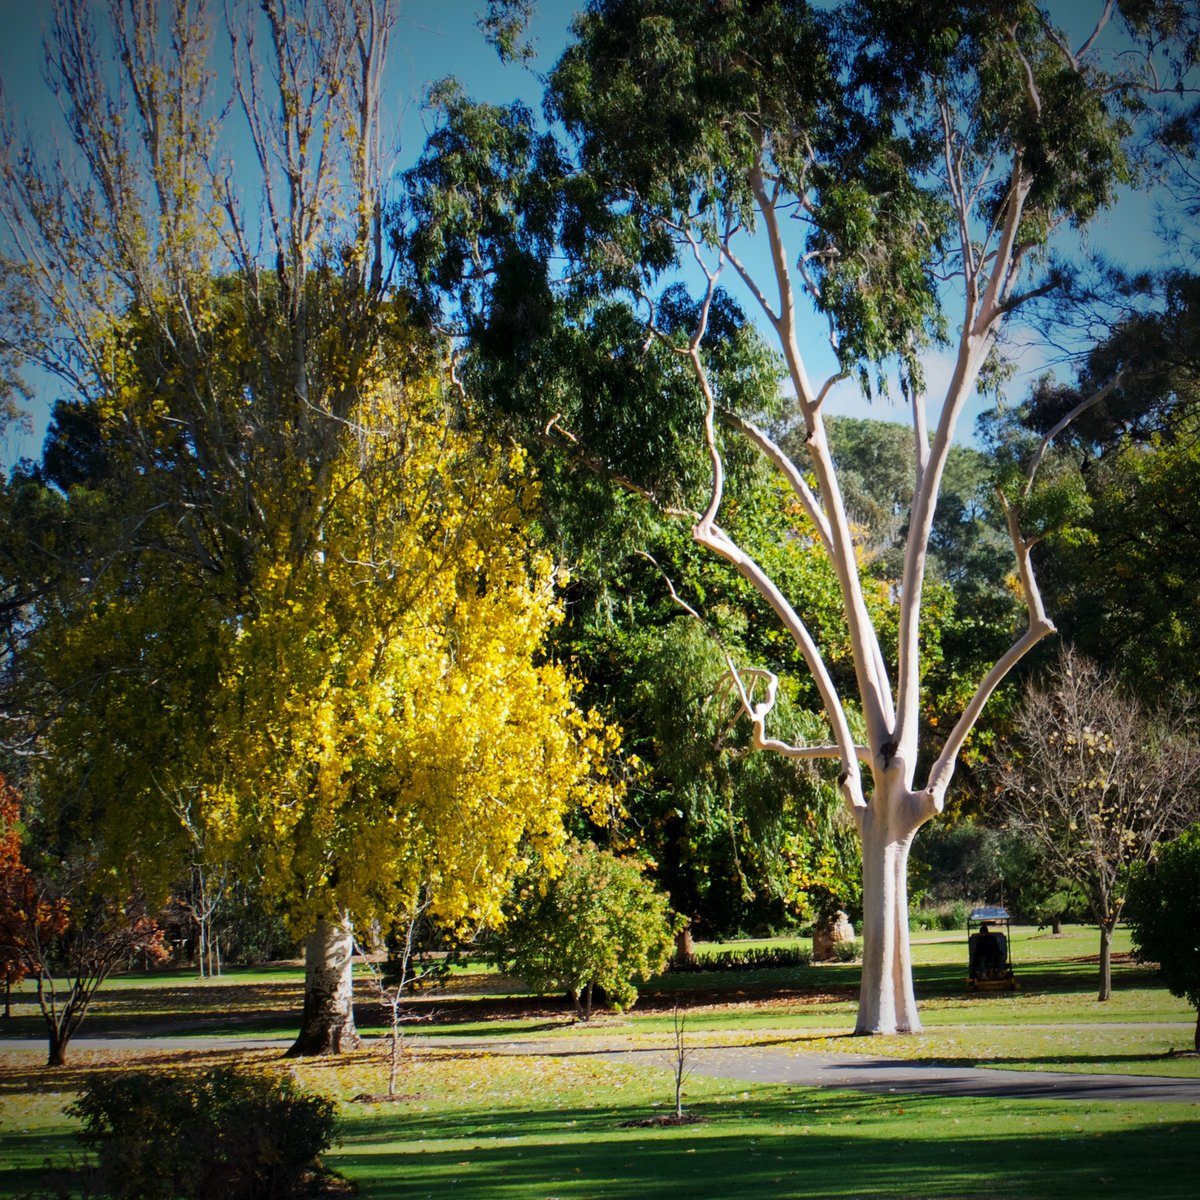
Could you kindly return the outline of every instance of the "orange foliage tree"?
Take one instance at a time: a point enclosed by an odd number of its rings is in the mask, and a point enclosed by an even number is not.
[[[6,1001],[12,985],[28,977],[35,978],[37,1001],[48,1030],[48,1066],[65,1066],[67,1045],[77,1031],[98,988],[114,969],[140,954],[159,961],[165,956],[162,931],[146,910],[143,898],[135,895],[120,901],[87,896],[85,869],[77,863],[53,879],[39,877],[22,862],[19,794],[0,776],[0,967],[6,986]]]

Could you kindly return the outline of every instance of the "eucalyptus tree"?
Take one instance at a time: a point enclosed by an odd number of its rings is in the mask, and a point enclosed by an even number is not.
[[[687,522],[696,542],[730,564],[774,611],[810,671],[829,727],[828,738],[798,745],[772,736],[772,711],[781,690],[777,672],[731,660],[730,671],[757,747],[797,759],[836,761],[841,794],[862,838],[864,877],[864,964],[858,1033],[918,1030],[907,930],[906,872],[913,835],[943,808],[956,765],[989,697],[1018,662],[1053,629],[1034,578],[1031,550],[1048,529],[1035,480],[1060,427],[1048,428],[1004,502],[1026,626],[976,681],[953,720],[924,727],[921,622],[938,497],[961,414],[980,381],[996,379],[1001,335],[1032,299],[1055,294],[1070,273],[1052,256],[1058,240],[1083,227],[1134,179],[1135,148],[1194,69],[1196,18],[1178,3],[1100,4],[1082,32],[1062,29],[1049,9],[1027,0],[992,5],[857,1],[829,10],[793,0],[699,4],[686,0],[593,0],[575,22],[575,38],[548,79],[547,110],[567,135],[564,149],[535,131],[526,112],[472,107],[444,88],[441,123],[414,178],[414,239],[437,265],[426,278],[458,295],[478,352],[509,364],[498,390],[536,415],[539,437]],[[826,402],[846,376],[869,389],[891,373],[911,413],[914,458],[893,655],[872,618],[827,429]],[[730,463],[750,450],[772,464],[798,509],[793,536],[821,548],[832,564],[852,648],[853,682],[839,687],[805,612],[805,596],[788,594],[726,524]],[[784,413],[756,407],[729,355],[731,312],[725,281],[745,295],[781,359]],[[619,320],[638,326],[606,355],[634,386],[620,393],[560,363],[586,341],[611,339]],[[937,350],[953,363],[944,392],[930,396],[925,357]],[[783,451],[779,428],[799,429],[800,462]],[[691,273],[699,293],[685,304],[677,281]],[[826,379],[817,375],[822,337],[833,365]],[[563,342],[552,332],[565,316],[575,331]]]

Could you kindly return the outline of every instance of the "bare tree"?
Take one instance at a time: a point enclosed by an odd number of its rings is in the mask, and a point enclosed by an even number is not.
[[[421,927],[430,906],[429,893],[423,892],[395,921],[392,938],[384,939],[378,936],[379,930],[364,940],[356,939],[356,946],[368,970],[372,988],[389,1016],[388,1087],[386,1095],[389,1100],[396,1098],[396,1085],[403,1048],[400,1029],[404,1019],[404,1002],[408,999],[414,984],[424,977],[425,973],[417,963]],[[394,951],[381,961],[384,951],[389,949]]]
[[[210,861],[208,828],[203,818],[199,789],[195,787],[180,787],[163,797],[179,819],[192,854],[187,895],[179,899],[180,908],[188,913],[196,927],[198,973],[200,978],[221,975],[220,941],[216,928],[216,915],[222,904],[229,881],[228,863]]]
[[[684,1112],[682,1102],[684,1084],[694,1068],[692,1064],[693,1051],[686,1043],[685,1037],[686,1021],[686,1011],[677,1002],[672,1009],[672,1044],[670,1059],[674,1080],[674,1090],[675,1118],[678,1123],[684,1120]]]
[[[1152,860],[1159,843],[1178,835],[1200,817],[1200,753],[1195,744],[1193,713],[1180,707],[1150,712],[1125,692],[1093,662],[1068,649],[1062,652],[1044,684],[1031,684],[1016,715],[1014,740],[1002,748],[999,764],[999,806],[1008,825],[1029,837],[1040,848],[1053,872],[1081,886],[1100,931],[1099,1000],[1111,996],[1111,945],[1113,931],[1122,914],[1131,867]]]

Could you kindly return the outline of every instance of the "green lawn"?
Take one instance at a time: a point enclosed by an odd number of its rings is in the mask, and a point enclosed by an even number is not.
[[[693,1077],[687,1084],[687,1105],[704,1123],[675,1129],[623,1127],[622,1122],[663,1112],[672,1095],[665,1054],[675,995],[686,1003],[689,1044],[775,1043],[790,1049],[873,1053],[959,1064],[1122,1073],[1200,1074],[1198,1059],[1166,1056],[1168,1049],[1190,1046],[1194,1013],[1159,987],[1145,969],[1119,958],[1113,1001],[1095,1001],[1095,930],[1073,930],[1061,940],[1018,929],[1013,945],[1021,991],[969,996],[962,991],[965,935],[914,934],[917,984],[927,1030],[918,1036],[867,1040],[851,1038],[858,967],[848,963],[777,971],[671,976],[649,984],[651,1007],[602,1016],[582,1028],[547,999],[536,1013],[514,1011],[483,1021],[471,1011],[501,1002],[507,983],[474,967],[448,994],[443,1022],[419,1024],[419,1040],[405,1060],[401,1102],[359,1103],[354,1096],[384,1089],[386,1077],[379,1046],[339,1059],[285,1064],[307,1084],[340,1100],[344,1140],[328,1162],[359,1184],[362,1197],[577,1198],[837,1197],[1134,1196],[1150,1189],[1156,1197],[1193,1196],[1200,1162],[1200,1106],[911,1097],[747,1084]],[[132,1039],[118,1049],[76,1050],[67,1069],[46,1073],[41,1053],[6,1048],[0,1037],[0,1200],[53,1194],[45,1165],[79,1159],[63,1109],[91,1072],[143,1066],[164,1070],[237,1059],[263,1066],[283,1066],[277,1050],[152,1052]],[[107,984],[85,1031],[128,1033],[191,1025],[196,1031],[292,1032],[302,973],[294,966],[230,973],[220,980],[197,981],[182,973],[124,976]],[[663,1050],[647,1067],[599,1059],[593,1051],[623,1047]],[[38,1032],[23,1000],[4,1034]],[[491,1042],[522,1042],[522,1053],[489,1053]],[[370,1005],[360,1003],[361,1025],[372,1024]]]

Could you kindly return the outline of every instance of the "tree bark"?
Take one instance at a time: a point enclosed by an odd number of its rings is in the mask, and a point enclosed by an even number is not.
[[[912,981],[908,919],[907,866],[912,840],[920,823],[909,810],[907,788],[897,787],[890,794],[877,786],[875,796],[862,818],[861,832],[863,863],[863,965],[856,1035],[888,1034],[918,1032],[921,1028]]]
[[[52,1028],[48,1036],[48,1052],[47,1067],[60,1067],[66,1065],[66,1052],[69,1039],[69,1035],[65,1035]]]
[[[334,1055],[357,1048],[361,1043],[354,1023],[351,967],[353,951],[353,936],[346,925],[319,919],[315,931],[305,939],[305,990],[304,1005],[299,1035],[286,1054],[290,1057]]]
[[[1112,989],[1111,951],[1113,927],[1113,923],[1101,922],[1100,927],[1100,971],[1098,1000],[1105,1001],[1111,999]]]
[[[1200,1055],[1200,1008],[1197,1009],[1197,1020],[1194,1033],[1194,1051]]]

